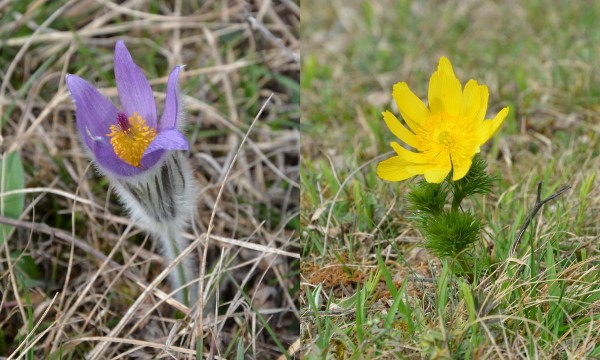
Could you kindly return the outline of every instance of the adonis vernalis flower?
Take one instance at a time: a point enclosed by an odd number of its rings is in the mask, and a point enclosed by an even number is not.
[[[177,82],[182,67],[178,66],[169,75],[165,102],[160,120],[158,122],[155,100],[149,83],[142,71],[134,62],[129,52],[122,41],[118,41],[115,46],[114,69],[118,93],[122,109],[118,108],[85,80],[75,75],[67,75],[66,82],[76,107],[77,126],[84,144],[98,168],[111,182],[125,207],[129,210],[131,217],[148,229],[161,244],[164,255],[171,263],[188,245],[182,234],[191,214],[195,202],[194,181],[188,162],[179,150],[189,150],[189,145],[186,138],[180,131],[184,116],[179,97]],[[175,290],[186,285],[194,278],[195,261],[188,255],[171,274],[171,283],[179,300],[191,305],[197,297],[195,284],[191,285],[190,292]]]
[[[377,169],[377,175],[384,180],[393,181],[401,181],[422,173],[428,183],[441,183],[452,170],[452,179],[456,181],[464,177],[470,169],[474,155],[480,152],[480,147],[494,135],[508,114],[508,107],[503,108],[492,120],[485,120],[489,94],[486,86],[478,84],[476,80],[469,80],[464,89],[455,75],[450,61],[443,56],[439,62],[438,69],[431,76],[428,94],[429,106],[427,106],[410,90],[405,82],[396,83],[393,88],[393,96],[404,121],[408,127],[404,126],[395,115],[388,111],[383,112],[384,121],[393,134],[417,152],[409,150],[396,142],[390,142],[397,155],[379,163]]]

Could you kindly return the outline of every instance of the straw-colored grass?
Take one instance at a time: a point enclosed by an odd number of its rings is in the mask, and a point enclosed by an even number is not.
[[[297,307],[299,262],[298,218],[299,204],[299,5],[297,1],[208,1],[204,2],[127,0],[122,2],[88,0],[42,1],[0,1],[0,154],[6,165],[10,156],[18,158],[23,167],[23,186],[13,167],[3,166],[1,196],[13,200],[24,194],[24,209],[16,215],[6,208],[0,208],[3,236],[0,245],[0,357],[36,359],[201,358],[285,358],[297,353],[299,315]],[[168,72],[177,64],[187,65],[180,79],[187,115],[186,132],[191,145],[189,159],[199,186],[195,219],[187,235],[202,263],[200,271],[205,310],[216,296],[218,307],[203,316],[198,306],[187,307],[171,299],[169,285],[162,279],[170,269],[145,231],[129,221],[106,180],[96,174],[84,152],[75,126],[74,107],[65,85],[65,75],[72,72],[94,83],[107,97],[116,98],[113,70],[113,53],[116,40],[124,39],[135,61],[148,75],[161,111]]]

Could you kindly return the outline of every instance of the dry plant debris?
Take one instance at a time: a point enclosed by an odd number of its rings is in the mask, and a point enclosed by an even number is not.
[[[0,246],[0,356],[53,359],[89,357],[95,359],[122,358],[156,359],[161,358],[273,358],[296,355],[298,344],[299,241],[298,236],[299,186],[299,1],[209,1],[205,2],[128,0],[118,3],[102,0],[41,1],[31,2],[0,2],[0,154],[17,153],[24,167],[25,188],[16,192],[25,195],[25,207],[18,219],[0,216],[0,224],[11,224],[10,233]],[[164,100],[168,70],[177,64],[187,65],[179,79],[187,112],[186,132],[191,145],[189,156],[199,187],[195,218],[188,236],[200,258],[206,258],[202,281],[205,305],[215,298],[219,308],[204,315],[169,298],[168,283],[155,280],[162,274],[163,259],[144,231],[129,221],[106,182],[95,173],[76,135],[74,109],[65,86],[65,74],[74,73],[89,79],[110,99],[117,95],[112,73],[112,55],[117,39],[124,39],[136,62],[145,70],[159,104]],[[250,126],[264,105],[264,110],[251,130]]]

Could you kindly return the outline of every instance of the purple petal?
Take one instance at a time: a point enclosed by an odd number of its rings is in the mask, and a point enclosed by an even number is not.
[[[138,112],[150,127],[157,128],[157,120],[155,100],[149,83],[142,71],[134,62],[130,54],[122,40],[116,42],[115,51],[114,68],[116,83],[121,104],[128,116],[132,116],[134,112]]]
[[[177,124],[176,125],[177,118],[179,114],[178,91],[179,93],[178,84],[178,78],[180,71],[182,67],[177,65],[173,70],[169,76],[167,84],[167,89],[165,103],[162,115],[158,127],[160,131],[164,129],[175,128]]]
[[[122,160],[116,155],[112,146],[107,138],[103,139],[99,139],[93,142],[93,147],[92,149],[96,163],[103,171],[119,176],[133,176],[141,173],[147,170],[147,167],[142,167],[138,168],[127,163]]]
[[[78,76],[69,74],[66,78],[66,84],[70,92],[76,107],[76,121],[81,136],[91,151],[94,147],[94,138],[104,138],[109,131],[109,126],[116,121],[118,110],[108,99],[101,94],[89,83]]]
[[[160,131],[145,151],[142,158],[141,163],[142,168],[149,168],[159,161],[165,151],[172,150],[189,150],[189,143],[182,133],[175,129],[168,129],[166,130]]]
[[[175,129],[169,129],[161,132],[156,136],[145,151],[143,158],[159,150],[188,150],[189,146],[188,141],[182,133]]]
[[[165,152],[165,150],[161,149],[159,149],[148,154],[147,151],[143,156],[141,162],[141,168],[146,169],[148,169],[155,165],[162,157]]]

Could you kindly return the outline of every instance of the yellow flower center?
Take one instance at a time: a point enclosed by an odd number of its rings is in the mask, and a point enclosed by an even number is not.
[[[418,149],[429,156],[433,161],[451,158],[452,163],[461,162],[472,157],[476,144],[475,137],[471,136],[473,130],[473,126],[472,122],[465,118],[452,116],[446,113],[438,113],[428,118],[423,124],[421,129],[417,132]]]
[[[447,146],[451,146],[452,142],[452,139],[450,138],[451,134],[447,131],[442,131],[438,136],[438,141],[442,144],[446,145]]]
[[[129,119],[124,113],[120,112],[117,115],[117,123],[110,126],[111,133],[107,134],[111,139],[110,141],[117,156],[124,161],[132,166],[139,167],[144,153],[149,145],[157,135],[157,131],[147,125],[145,120],[136,112]]]

